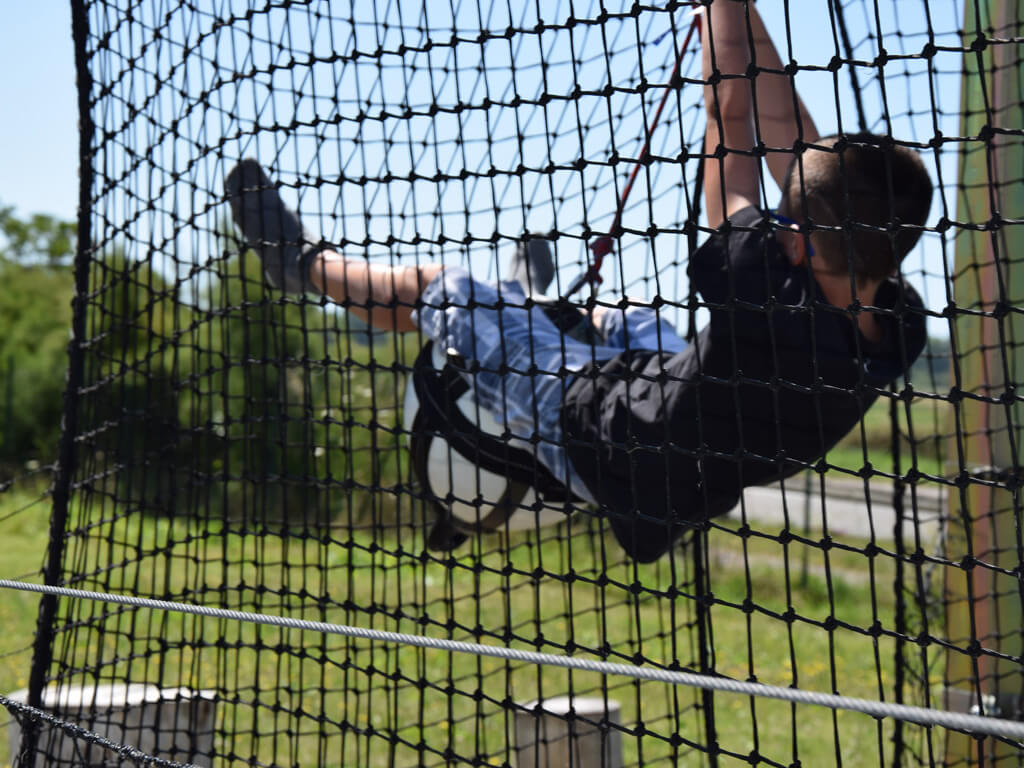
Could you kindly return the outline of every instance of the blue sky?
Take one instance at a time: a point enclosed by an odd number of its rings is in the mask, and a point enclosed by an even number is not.
[[[67,0],[41,0],[33,3],[9,3],[0,27],[0,62],[6,75],[0,79],[0,98],[5,106],[8,119],[0,120],[0,204],[13,205],[21,216],[41,211],[71,220],[76,215],[78,143],[74,58]],[[263,97],[264,111],[289,113],[306,120],[346,108],[332,102],[330,88],[322,100],[319,81],[317,97],[288,95],[308,90],[308,83],[289,83],[284,71],[267,84],[275,95],[268,101],[256,88],[217,92],[211,97],[218,114],[244,115],[218,130],[243,132],[243,139],[220,145],[225,159],[205,161],[198,180],[214,193],[228,156],[257,153],[262,158],[279,157],[277,164],[288,181],[339,173],[378,172],[396,162],[397,153],[386,158],[381,153],[351,161],[350,137],[340,130],[332,134],[327,127],[317,137],[299,130],[289,137],[270,131],[252,138],[253,125],[262,125],[255,102]],[[346,231],[348,216],[335,217],[339,206],[347,214],[361,206],[418,207],[421,214],[401,223],[390,215],[374,217],[374,229],[403,229],[441,228],[458,235],[460,227],[476,236],[497,230],[506,235],[525,227],[549,229],[553,216],[563,215],[558,228],[571,230],[579,224],[579,205],[538,206],[529,215],[518,207],[517,195],[526,200],[527,192],[513,189],[501,219],[442,214],[442,223],[415,198],[420,198],[421,192],[404,190],[400,183],[377,191],[377,199],[367,202],[364,189],[343,185],[334,200],[320,191],[309,191],[316,199],[303,198],[303,209],[318,217],[328,237]],[[900,75],[906,63],[890,64],[887,74],[890,103],[897,118],[893,131],[901,138],[928,139],[934,132],[930,121],[931,99],[921,67],[910,61],[915,78]],[[836,50],[825,3],[789,2],[793,56],[801,63],[825,64]],[[891,53],[918,51],[927,38],[923,0],[899,0],[898,3],[880,3],[885,46]],[[645,221],[678,222],[679,195],[671,191],[673,168],[653,182],[649,209],[642,184],[630,201],[636,226],[646,226]],[[932,296],[925,297],[932,308],[942,308],[941,250],[938,236],[929,239],[905,267],[912,281]],[[800,73],[798,84],[823,133],[837,129],[835,90],[830,73]],[[628,249],[628,270],[604,287],[610,292],[625,290],[638,296],[652,289],[643,279],[662,269],[657,253],[647,257],[650,248],[642,239],[622,246]],[[275,57],[273,46],[260,53],[258,43],[249,50],[249,38],[243,28],[217,41],[218,71],[230,71],[234,60],[250,66],[253,59],[247,57]],[[943,129],[948,135],[956,133],[955,116],[959,82],[955,74],[959,62],[955,53],[937,61],[940,69],[947,73],[938,79],[938,105],[945,114]],[[854,41],[861,41],[856,57],[871,60],[877,44],[864,41],[866,32],[874,27],[870,2],[854,8],[847,13]],[[788,42],[783,0],[763,0],[758,5],[784,58]],[[954,31],[960,16],[960,2],[932,1],[932,25],[939,32]],[[874,130],[885,130],[878,120],[881,113],[878,85],[871,82],[871,69],[861,69],[863,96]],[[608,225],[615,201],[614,194],[603,192],[587,199],[586,210],[596,227]],[[614,138],[627,156],[637,143],[639,112],[636,110],[616,125]],[[608,122],[594,127],[582,150],[586,156],[602,154],[610,140]],[[479,143],[487,144],[484,134],[489,131],[514,137],[516,127],[503,118],[480,132],[481,125],[461,125]],[[854,128],[853,100],[846,74],[841,74],[839,110],[846,128]],[[444,199],[436,202],[439,211],[456,211],[466,193],[464,186],[450,184]],[[266,27],[249,31],[268,42],[273,41],[286,19],[266,16]],[[388,80],[396,75],[383,75],[375,93],[364,94],[384,104],[395,93]],[[558,249],[570,278],[581,255],[578,247]],[[658,65],[671,66],[672,45],[670,37],[653,49]],[[217,126],[200,121],[193,129],[213,146],[219,143]],[[551,140],[546,152],[563,156],[574,149],[564,134]],[[543,156],[543,124],[527,125],[523,133],[532,135]],[[544,10],[555,18],[566,16],[568,6],[555,0]],[[458,125],[441,138],[441,151],[451,151]],[[955,165],[950,151],[941,160],[949,185]],[[532,56],[565,57],[556,45],[543,53],[526,51],[526,61]],[[356,80],[375,77],[371,68],[362,71],[356,66]],[[668,257],[679,265],[678,246],[669,245]],[[937,196],[932,220],[941,215],[942,196]],[[611,193],[607,175],[594,180]],[[370,130],[381,130],[377,141],[385,140],[383,125],[372,124]],[[159,221],[144,218],[139,226],[161,226]],[[524,156],[537,153],[524,143],[519,150]],[[506,159],[497,155],[488,161],[506,167]],[[193,71],[189,87],[205,81]],[[683,290],[678,278],[673,278],[673,294]],[[313,35],[311,45],[321,45],[324,35]],[[466,162],[471,167],[488,158],[481,156]],[[627,54],[621,66],[636,68]],[[417,126],[410,124],[405,135],[411,139]],[[123,160],[115,155],[108,161],[116,166]],[[134,233],[140,242],[148,239],[141,231]],[[450,165],[460,161],[454,154],[446,161]],[[174,55],[169,49],[158,55],[164,58]],[[198,252],[210,250],[207,245],[192,249]],[[351,70],[344,70],[352,88]],[[361,217],[352,217],[358,229]],[[482,22],[469,19],[468,27]],[[944,201],[952,206],[948,191]],[[628,50],[628,39],[619,50]],[[157,71],[163,64],[152,61]],[[488,24],[503,24],[489,18]]]
[[[65,0],[37,0],[33,2],[5,2],[0,30],[0,100],[5,115],[0,121],[0,205],[14,205],[19,213],[50,213],[66,219],[74,219],[77,207],[78,150],[77,109],[69,3]]]
[[[41,0],[30,3],[10,3],[4,8],[5,23],[0,26],[0,64],[5,75],[0,81],[0,97],[8,117],[0,122],[0,201],[14,205],[22,212],[45,212],[73,218],[77,200],[77,111],[69,3],[64,0]],[[802,12],[793,15],[795,48],[798,60],[815,60],[815,53],[831,47],[830,35],[822,26],[822,19]],[[801,87],[815,106],[815,116],[824,124],[830,123],[829,104],[821,102],[830,96],[831,85],[820,78],[807,77]],[[786,37],[780,14],[769,12],[778,0],[759,6],[781,48]],[[903,0],[909,17],[918,19],[920,2]],[[960,15],[946,12],[935,26],[948,29],[949,18]],[[959,5],[945,0],[935,6]]]

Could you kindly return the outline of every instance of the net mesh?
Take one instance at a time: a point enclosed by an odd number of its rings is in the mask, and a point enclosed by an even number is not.
[[[600,510],[577,504],[559,526],[477,536],[449,554],[427,549],[433,509],[410,467],[401,412],[405,380],[425,339],[375,332],[340,305],[283,295],[266,284],[259,261],[237,238],[222,191],[229,168],[246,156],[272,168],[286,203],[302,212],[304,224],[350,256],[390,265],[457,264],[481,279],[498,280],[524,231],[551,235],[558,295],[590,264],[589,239],[611,230],[629,173],[642,165],[592,302],[648,301],[685,333],[706,322],[707,312],[691,295],[685,270],[699,233],[704,115],[698,42],[685,43],[692,9],[589,2],[520,7],[464,3],[75,2],[85,166],[74,345],[61,475],[56,480],[48,580],[68,586],[715,674],[850,695],[964,709],[991,692],[1009,717],[1022,687],[1017,460],[1015,241],[1021,204],[1020,55],[1021,21],[1007,3],[836,1],[813,11],[786,1],[758,5],[824,133],[869,129],[919,146],[936,189],[927,231],[902,268],[929,310],[927,347],[915,366],[814,469],[772,488],[748,488],[738,508],[689,532],[667,556],[642,565],[623,554]],[[870,718],[643,682],[130,608],[60,600],[43,613],[32,670],[50,691],[125,682],[212,693],[217,713],[211,740],[185,748],[186,760],[213,765],[523,765],[517,722],[544,742],[535,701],[598,699],[597,715],[561,716],[621,740],[624,765],[1010,765],[1016,758],[995,744]],[[667,89],[666,110],[652,133],[652,117]]]

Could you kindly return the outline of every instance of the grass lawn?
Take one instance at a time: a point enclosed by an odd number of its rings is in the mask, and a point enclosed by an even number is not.
[[[48,539],[49,499],[42,496],[45,487],[15,487],[0,495],[0,577],[9,579],[20,578],[37,581],[44,560],[46,543]],[[0,635],[0,693],[8,693],[27,686],[31,657],[31,649],[37,616],[38,596],[27,593],[5,590],[0,597],[0,626],[4,627]],[[7,717],[3,716],[4,725],[0,730],[0,765],[9,765]]]
[[[493,766],[509,760],[512,720],[500,703],[507,697],[519,702],[568,693],[608,694],[622,704],[626,765],[703,765],[698,755],[686,751],[686,742],[707,743],[694,691],[547,668],[542,670],[486,659],[180,616],[155,616],[140,610],[132,614],[129,634],[121,616],[104,637],[80,631],[68,662],[94,657],[99,643],[113,652],[103,675],[218,689],[235,697],[220,706],[220,750],[284,765],[443,765],[443,750]],[[379,628],[446,636],[445,620],[471,629],[451,633],[459,639],[473,639],[472,627],[513,632],[512,647],[535,649],[525,638],[543,631],[542,650],[552,652],[569,637],[581,648],[641,649],[648,660],[695,660],[692,600],[614,587],[634,581],[659,591],[685,581],[663,561],[636,569],[621,561],[604,571],[612,583],[602,589],[587,580],[602,571],[592,533],[515,539],[505,551],[492,538],[448,564],[418,562],[416,540],[401,548],[388,532],[375,552],[369,532],[335,532],[337,543],[325,546],[305,538],[240,536],[214,523],[133,517],[102,526],[91,534],[112,542],[106,556],[115,561],[143,541],[174,542],[170,558],[128,564],[122,578],[144,594],[156,584],[196,588],[187,564],[200,568],[211,604],[226,599],[233,606]],[[801,546],[721,528],[708,535],[714,670],[736,678],[869,698],[891,695],[894,643],[856,630],[874,624],[893,630],[893,564],[877,556],[870,574],[863,554],[809,547],[810,576],[800,584]],[[753,751],[775,765],[833,766],[841,753],[843,766],[880,766],[889,754],[891,727],[861,715],[716,693],[714,715],[722,766],[746,766]],[[47,539],[47,502],[10,514],[32,500],[32,492],[0,494],[1,576],[23,576],[39,569]],[[9,591],[0,602],[4,631],[0,654],[0,690],[7,692],[26,685],[38,598]],[[496,563],[566,575],[568,562],[581,581],[502,575]],[[300,584],[312,594],[330,594],[331,606],[325,610],[293,598]],[[7,754],[7,729],[0,730],[0,757]],[[439,624],[422,627],[415,616],[437,617]],[[607,541],[609,561],[619,558],[613,542]],[[406,618],[395,619],[395,606],[406,609]],[[217,765],[242,765],[242,758]]]
[[[948,443],[955,419],[955,410],[950,402],[919,397],[914,399],[908,412],[905,404],[899,403],[900,461],[901,474],[914,467],[920,472],[932,475],[944,475],[943,458],[949,448]],[[827,459],[830,464],[854,471],[863,467],[866,459],[875,469],[888,473],[893,471],[891,432],[890,399],[880,397],[865,414],[862,424],[856,427],[829,452]]]

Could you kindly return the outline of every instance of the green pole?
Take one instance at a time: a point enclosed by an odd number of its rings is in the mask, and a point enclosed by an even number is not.
[[[1020,402],[1024,369],[1024,262],[1024,226],[1006,221],[1024,219],[1024,140],[1019,134],[1024,118],[1021,100],[1024,68],[1018,43],[998,41],[1020,36],[1019,0],[966,0],[963,39],[965,50],[961,97],[961,145],[957,198],[956,266],[952,290],[958,311],[953,328],[953,381],[956,433],[950,452],[949,474],[960,482],[950,495],[949,560],[960,565],[945,568],[946,634],[950,643],[945,666],[945,704],[950,708],[1015,718],[1021,716],[1021,695],[1024,691],[1024,625],[1022,621],[1024,552],[1021,525],[1022,496],[1018,486],[1024,415]],[[996,741],[949,733],[946,746],[946,765],[1018,765],[1019,751]]]

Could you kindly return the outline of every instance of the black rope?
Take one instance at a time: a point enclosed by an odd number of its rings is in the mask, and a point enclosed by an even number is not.
[[[120,743],[74,723],[58,718],[47,712],[0,695],[0,706],[5,707],[20,727],[23,740],[31,733],[38,733],[44,726],[48,726],[54,731],[59,731],[71,741],[72,760],[81,765],[107,765],[109,752],[117,755],[118,764],[127,764],[157,768],[195,768],[193,766],[148,755],[133,746]],[[25,753],[20,753],[17,765],[24,765]],[[104,762],[100,763],[93,762],[98,758]],[[91,750],[84,745],[90,745],[95,748]],[[34,760],[27,765],[37,764]],[[49,756],[58,759],[56,755]]]
[[[76,468],[79,406],[81,402],[80,391],[84,381],[84,357],[83,343],[86,338],[87,304],[92,253],[92,151],[93,131],[91,95],[93,83],[87,47],[89,32],[88,11],[84,0],[72,0],[72,34],[74,39],[79,117],[79,213],[77,235],[77,249],[74,262],[75,290],[73,305],[71,337],[68,348],[68,366],[59,454],[53,485],[49,540],[44,578],[46,585],[64,585],[63,559],[72,481]],[[57,597],[45,594],[40,601],[29,679],[27,705],[39,709],[42,705],[42,696],[53,655],[57,606]],[[35,765],[40,723],[34,718],[23,731],[18,761],[22,765]]]
[[[709,368],[707,352],[745,321],[769,328],[754,351],[794,345],[773,323],[813,311],[778,301],[710,301],[687,276],[710,232],[700,229],[706,170],[704,84],[696,54],[665,53],[664,39],[682,40],[681,4],[627,7],[590,0],[564,7],[453,2],[310,8],[288,1],[234,15],[77,1],[72,5],[82,131],[79,235],[70,366],[44,581],[116,592],[671,669],[681,669],[917,703],[937,700],[935,660],[1007,661],[992,634],[979,629],[973,647],[938,630],[954,599],[934,584],[991,572],[993,585],[1011,577],[1010,556],[960,552],[929,538],[928,494],[1018,493],[1018,472],[972,466],[964,452],[950,475],[942,465],[948,440],[979,440],[964,411],[1015,407],[1001,389],[934,382],[979,347],[1012,358],[1017,340],[962,338],[956,350],[933,338],[898,392],[871,368],[852,387],[831,384],[821,359],[805,379],[777,360],[752,370],[734,345],[729,367]],[[846,722],[759,700],[733,712],[717,697],[581,672],[543,672],[510,662],[447,660],[351,638],[307,641],[285,628],[238,629],[208,618],[178,621],[144,609],[46,601],[41,604],[28,684],[34,704],[83,677],[189,688],[209,679],[221,706],[211,758],[286,764],[471,764],[515,762],[512,735],[533,700],[594,697],[606,707],[596,715],[561,714],[564,725],[591,725],[624,744],[627,764],[746,762],[769,767],[846,760]],[[1003,44],[982,30],[965,43],[946,4],[929,3],[926,26],[908,4],[834,1],[814,12],[833,27],[835,58],[811,61],[801,38],[803,5],[788,2],[784,71],[758,74],[790,83],[831,72],[836,101],[810,108],[821,113],[855,103],[860,128],[879,110],[894,145],[923,150],[945,206],[987,179],[943,180],[949,146],[976,155],[993,137],[956,128],[962,59]],[[446,283],[429,300],[392,300],[385,285],[363,302],[287,294],[269,285],[258,253],[268,242],[237,231],[224,191],[225,176],[244,157],[255,157],[309,234],[357,267],[445,265],[468,276],[465,296]],[[954,268],[974,236],[1009,227],[970,206],[933,217],[903,273],[924,291],[924,310],[860,308],[896,325],[918,318],[1011,324],[1016,309],[961,298],[989,265],[983,249]],[[508,412],[518,401],[499,386],[490,441],[476,431],[485,398],[459,398],[511,373],[566,387],[607,387],[595,420],[624,392],[647,391],[651,408],[671,409],[678,381],[699,381],[691,432],[625,410],[598,440],[568,437],[557,403],[528,398],[533,424],[554,413],[561,437],[516,427]],[[429,333],[399,337],[366,327],[366,312],[398,318],[408,308],[471,315],[476,353],[438,348],[464,364],[447,379],[433,420],[406,419],[405,384]],[[547,242],[556,280],[587,268],[591,222],[614,219],[617,297],[594,293],[584,308],[498,285],[519,242]],[[629,347],[613,359],[543,362],[535,346],[516,357],[514,316],[547,326],[536,306],[561,330],[550,346],[601,345],[599,332],[638,309],[685,320],[685,352],[673,329],[660,328],[658,349]],[[869,727],[877,737],[857,744],[868,762],[937,765],[931,735],[915,724]],[[793,412],[815,433],[830,404],[864,402],[882,398],[840,442],[813,433],[814,450],[793,452],[785,419]],[[541,450],[568,445],[598,504],[566,496]],[[691,466],[694,505],[660,516],[635,502],[667,497]],[[752,487],[729,516],[723,489],[786,476],[780,494]],[[429,548],[431,525],[458,510],[461,533]],[[670,553],[648,563],[630,553],[629,533]],[[792,226],[755,215],[729,237]],[[644,196],[620,190],[622,164],[643,175]],[[517,494],[492,494],[487,483],[506,480],[515,447]],[[815,307],[816,325],[852,310]],[[424,441],[410,474],[410,431]],[[437,485],[423,483],[436,444]],[[977,604],[1002,591],[992,585],[970,595]],[[754,401],[765,407],[716,429]],[[588,323],[603,310],[611,321],[599,330]],[[728,408],[703,407],[727,392]],[[646,455],[659,471],[638,472]],[[891,501],[876,483],[893,481]],[[773,434],[756,443],[758,423]]]
[[[704,192],[704,174],[706,158],[702,156],[698,163],[692,199],[691,215],[687,223],[688,230],[687,241],[688,258],[692,259],[697,250],[698,244],[699,229],[698,225]],[[700,305],[696,285],[692,280],[688,280],[687,315],[686,341],[693,344],[698,331],[697,324],[697,311]]]
[[[837,21],[851,85],[851,91],[853,95],[856,107],[859,130],[863,132],[868,131],[868,126],[861,88],[854,57],[853,49],[847,28],[843,0],[829,0],[829,7]]]
[[[904,703],[906,694],[906,662],[904,655],[906,651],[907,611],[904,578],[906,548],[904,539],[905,521],[904,503],[905,485],[902,479],[901,450],[901,437],[899,425],[899,413],[900,401],[895,397],[891,397],[889,404],[890,436],[890,450],[892,454],[894,482],[892,500],[894,515],[894,528],[893,532],[896,554],[894,588],[895,600],[895,627],[897,634],[894,664],[894,701],[898,704]],[[903,766],[905,748],[903,723],[895,723],[893,737],[893,766]],[[896,395],[895,382],[890,388],[890,393]]]
[[[712,620],[711,607],[713,600],[710,575],[706,564],[708,541],[707,532],[696,528],[687,551],[693,559],[694,582],[698,587],[696,606],[696,615],[699,668],[702,674],[715,674],[715,658],[713,649]],[[715,713],[715,700],[714,691],[705,688],[700,696],[704,715],[704,732],[707,748],[706,755],[710,768],[717,768],[719,763],[716,745],[718,740]]]

